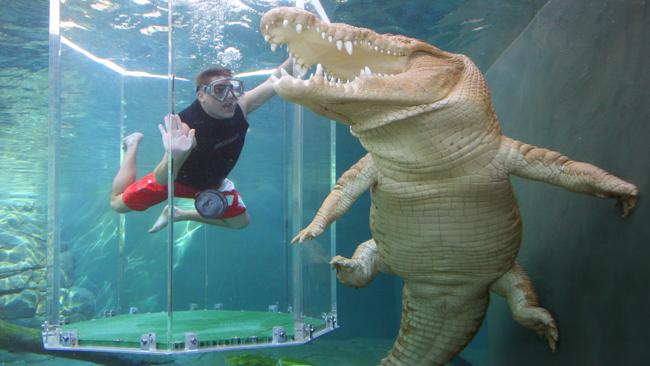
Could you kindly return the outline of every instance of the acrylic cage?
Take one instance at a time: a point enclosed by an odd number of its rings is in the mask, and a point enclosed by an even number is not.
[[[177,222],[154,234],[146,232],[164,208],[165,202],[146,211],[120,214],[110,209],[111,182],[123,159],[122,138],[136,130],[145,134],[137,154],[137,179],[153,169],[164,153],[157,126],[166,114],[182,109],[194,100],[194,74],[215,60],[233,64],[240,70],[272,69],[282,62],[282,56],[268,52],[258,30],[259,18],[268,8],[232,8],[199,1],[122,1],[89,3],[81,0],[50,1],[50,82],[48,216],[48,297],[43,336],[45,349],[165,354],[301,344],[337,328],[335,278],[327,260],[336,252],[334,228],[302,246],[289,246],[290,239],[310,221],[335,180],[335,137],[333,123],[276,97],[249,117],[250,126],[244,151],[231,177],[246,202],[252,223],[243,230],[230,230],[188,221]],[[240,76],[251,87],[264,81],[269,75],[263,72]],[[190,200],[167,198],[170,207],[184,207]],[[322,11],[317,1],[311,8]],[[286,2],[285,6],[302,5]]]

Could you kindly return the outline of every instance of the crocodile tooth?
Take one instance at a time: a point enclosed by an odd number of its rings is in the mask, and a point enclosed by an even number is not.
[[[265,42],[268,42],[270,40],[270,36],[269,35],[265,35],[264,38]]]
[[[339,51],[341,51],[343,46],[343,42],[341,40],[337,40],[336,42],[336,46]]]
[[[372,73],[368,66],[365,66],[364,70],[366,75],[369,76],[373,75],[372,74]]]
[[[286,28],[287,26],[288,28],[289,23],[290,22],[286,19],[285,18],[282,24],[282,26]]]
[[[320,27],[318,26],[316,26],[315,31],[318,33],[320,33]]]
[[[301,33],[303,28],[302,24],[298,23],[296,25],[296,31],[299,35]]]
[[[320,76],[324,75],[323,74],[322,64],[321,66],[321,64],[317,64],[316,68],[315,75]]]
[[[333,41],[333,36],[329,35],[328,34],[328,38],[327,36],[329,42],[332,43]]]
[[[277,44],[273,43],[271,43],[270,48],[271,46],[271,51],[274,52],[275,52],[277,48]]]
[[[300,62],[302,61],[298,61],[298,62],[296,65],[296,71],[298,72],[298,76],[301,77],[302,77],[306,74],[307,70],[307,68]]]
[[[321,36],[323,40],[324,39],[326,38],[326,33],[325,32],[321,32]]]
[[[353,50],[353,46],[352,42],[348,40],[348,41],[345,42],[345,48],[348,54],[351,55],[352,55]]]

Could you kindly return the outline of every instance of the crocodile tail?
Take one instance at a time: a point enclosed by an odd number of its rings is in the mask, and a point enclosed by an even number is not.
[[[406,285],[403,291],[402,318],[398,337],[387,357],[382,360],[381,365],[386,366],[430,366],[437,365],[444,366],[460,353],[478,331],[484,319],[489,299],[488,294],[483,298],[459,302],[447,295],[439,298],[423,299],[410,296]]]

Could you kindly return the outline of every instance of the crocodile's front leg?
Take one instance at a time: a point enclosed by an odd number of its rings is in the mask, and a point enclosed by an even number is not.
[[[582,162],[573,161],[557,152],[527,144],[502,136],[501,144],[499,152],[499,159],[504,162],[505,166],[509,173],[525,178],[537,180],[556,185],[575,192],[590,194],[602,198],[615,198],[620,202],[623,208],[623,217],[627,216],[634,207],[639,197],[639,191],[637,187],[593,165]]]
[[[322,204],[311,223],[292,239],[292,243],[301,242],[312,239],[319,235],[334,221],[346,213],[355,201],[366,191],[376,183],[377,179],[377,171],[372,161],[370,154],[367,154],[341,176],[333,189]]]
[[[347,212],[351,206],[358,198],[362,194],[375,184],[377,180],[377,173],[369,153],[343,174],[318,211],[312,222],[293,239],[291,243],[300,242],[313,238],[321,234],[327,226]],[[387,272],[386,267],[377,254],[376,243],[371,239],[359,245],[351,259],[336,255],[329,263],[334,266],[337,272],[337,277],[343,284],[353,287],[365,287],[380,271]]]
[[[539,300],[530,280],[524,270],[516,261],[512,268],[497,280],[491,287],[491,291],[505,298],[512,313],[514,319],[523,326],[532,330],[547,340],[549,346],[554,353],[557,349],[557,343],[559,339],[559,335],[556,323],[551,314],[545,309],[539,306]]]

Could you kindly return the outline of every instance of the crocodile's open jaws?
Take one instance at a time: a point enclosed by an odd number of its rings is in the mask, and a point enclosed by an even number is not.
[[[359,109],[361,103],[377,108],[379,104],[381,112],[388,112],[405,107],[430,103],[445,96],[455,84],[464,64],[452,54],[440,50],[424,42],[399,35],[382,35],[371,30],[338,23],[332,24],[324,23],[312,14],[295,8],[276,8],[265,14],[261,23],[261,32],[274,51],[279,45],[286,45],[295,62],[299,74],[304,75],[311,66],[317,65],[314,73],[304,80],[285,74],[275,85],[276,91],[285,98],[291,100],[301,99],[301,103],[322,114],[342,122],[354,124],[360,112],[367,118],[364,108]],[[348,107],[350,102],[354,103],[354,107]],[[376,110],[370,114],[376,115]]]

